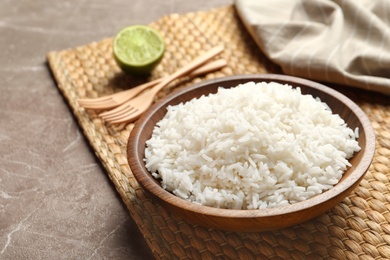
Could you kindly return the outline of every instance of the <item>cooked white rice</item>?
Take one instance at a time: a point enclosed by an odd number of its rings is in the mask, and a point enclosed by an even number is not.
[[[145,153],[146,168],[156,177],[161,180],[162,187],[182,198],[195,203],[219,208],[240,209],[256,209],[286,205],[305,200],[331,188],[339,181],[343,173],[350,165],[347,159],[360,149],[356,140],[358,131],[350,129],[339,115],[333,114],[327,105],[309,95],[302,95],[300,89],[277,83],[256,83],[251,82],[229,89],[219,88],[218,93],[205,96],[167,108],[167,113],[154,129],[152,136],[147,142]]]

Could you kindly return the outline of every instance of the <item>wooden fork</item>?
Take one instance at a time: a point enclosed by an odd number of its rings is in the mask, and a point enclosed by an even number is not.
[[[129,100],[120,106],[109,111],[104,112],[99,115],[107,122],[114,124],[128,122],[132,122],[136,120],[141,115],[150,107],[157,93],[164,87],[177,78],[188,73],[201,66],[208,61],[223,51],[223,46],[218,46],[213,48],[189,63],[172,74],[166,77],[159,83],[151,89],[146,90],[134,98]]]
[[[123,91],[102,97],[96,98],[92,98],[78,99],[79,105],[83,107],[88,109],[99,110],[110,109],[118,106],[129,100],[145,90],[156,85],[161,82],[164,78],[160,78],[143,84],[133,88]],[[204,74],[223,68],[227,64],[226,60],[222,59],[217,59],[219,60],[212,61],[204,65],[189,73],[188,76],[192,77]],[[185,74],[181,76],[186,76]]]

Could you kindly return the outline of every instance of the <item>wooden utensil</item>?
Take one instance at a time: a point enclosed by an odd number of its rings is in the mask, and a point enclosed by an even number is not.
[[[219,54],[224,50],[223,46],[218,46],[213,48],[189,63],[172,74],[163,79],[162,81],[152,88],[143,92],[134,98],[126,102],[120,106],[110,111],[103,112],[99,115],[106,121],[113,124],[135,121],[138,117],[148,109],[152,103],[157,93],[164,87],[174,80],[182,76],[187,74],[192,71],[201,66],[214,57]]]
[[[143,84],[133,88],[123,91],[102,97],[96,98],[90,98],[78,99],[79,105],[87,109],[100,110],[111,109],[116,107],[136,96],[143,91],[156,85],[161,82],[164,78],[160,78]],[[193,77],[201,75],[206,74],[213,71],[218,70],[226,66],[227,64],[226,60],[222,59],[218,59],[210,62],[189,73],[188,76]],[[181,76],[187,76],[186,74]]]

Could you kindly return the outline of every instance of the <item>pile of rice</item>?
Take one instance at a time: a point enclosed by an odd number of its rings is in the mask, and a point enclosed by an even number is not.
[[[349,165],[348,159],[360,148],[357,142],[357,129],[351,130],[339,115],[333,114],[327,105],[309,95],[302,95],[300,89],[277,83],[259,83],[249,82],[230,89],[219,88],[218,93],[200,97],[178,105],[168,107],[166,116],[154,127],[152,137],[146,142],[145,160],[147,169],[152,173],[154,177],[161,180],[162,187],[180,197],[195,203],[219,208],[240,209],[260,209],[286,205],[305,200],[331,188],[338,182]]]

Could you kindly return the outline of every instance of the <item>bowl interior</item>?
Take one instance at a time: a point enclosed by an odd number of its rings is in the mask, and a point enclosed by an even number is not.
[[[366,172],[372,160],[375,148],[375,136],[369,120],[361,109],[353,102],[343,95],[321,84],[299,78],[281,75],[265,75],[244,75],[221,78],[203,82],[174,93],[150,108],[137,122],[130,136],[128,146],[128,160],[133,173],[140,184],[149,194],[170,209],[184,217],[191,218],[196,214],[202,214],[205,218],[216,217],[218,222],[221,218],[233,218],[237,219],[260,218],[275,216],[285,216],[285,220],[290,218],[286,214],[295,213],[294,218],[299,217],[304,221],[322,213],[343,199],[355,188]],[[359,128],[359,135],[358,142],[361,149],[350,161],[352,165],[344,174],[339,183],[331,189],[308,200],[287,206],[260,210],[237,210],[219,209],[197,205],[179,198],[167,191],[162,189],[158,180],[152,177],[145,167],[144,161],[145,143],[151,136],[154,127],[165,115],[167,106],[174,105],[211,93],[216,93],[219,87],[230,88],[250,81],[259,82],[263,81],[268,82],[272,81],[290,85],[294,87],[300,87],[303,94],[309,94],[319,98],[330,106],[333,112],[339,114],[351,129]],[[289,222],[280,226],[287,226],[295,223]],[[263,224],[268,225],[266,220]],[[209,226],[214,227],[212,222]]]

